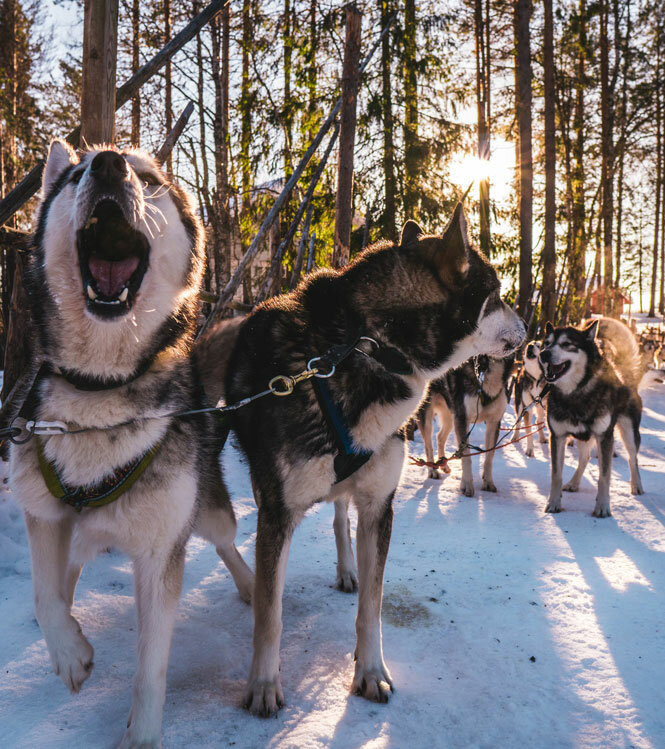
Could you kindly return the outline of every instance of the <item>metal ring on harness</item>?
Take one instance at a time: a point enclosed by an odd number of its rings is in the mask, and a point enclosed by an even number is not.
[[[270,380],[268,384],[269,389],[275,396],[288,396],[294,391],[295,383],[294,379],[290,376],[278,375]],[[284,389],[277,389],[281,385]]]
[[[308,371],[312,372],[312,371],[316,370],[314,376],[318,378],[328,378],[333,376],[335,372],[336,368],[334,364],[330,364],[331,368],[329,372],[321,372],[318,367],[313,367],[313,362],[323,362],[329,364],[324,358],[319,356],[313,358],[308,362],[307,367]]]

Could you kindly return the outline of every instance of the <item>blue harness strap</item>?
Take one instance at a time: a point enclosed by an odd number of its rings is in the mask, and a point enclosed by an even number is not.
[[[369,460],[373,453],[369,451],[355,448],[349,426],[344,416],[335,403],[326,380],[321,378],[314,378],[313,387],[322,412],[332,432],[337,449],[337,453],[334,459],[334,466],[337,483],[349,477]]]

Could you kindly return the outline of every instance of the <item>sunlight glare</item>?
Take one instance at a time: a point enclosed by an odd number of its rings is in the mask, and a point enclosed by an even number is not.
[[[625,592],[628,586],[631,584],[641,585],[651,589],[651,585],[647,579],[639,570],[633,561],[622,550],[617,549],[613,555],[609,557],[596,557],[594,558],[601,572],[612,588],[619,592]]]

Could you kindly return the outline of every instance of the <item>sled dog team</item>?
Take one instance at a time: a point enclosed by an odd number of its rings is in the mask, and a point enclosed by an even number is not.
[[[392,502],[405,453],[400,427],[417,411],[430,459],[433,412],[441,413],[440,454],[453,425],[461,441],[475,419],[487,423],[487,447],[496,445],[513,352],[524,344],[525,324],[500,298],[500,284],[493,267],[469,243],[463,209],[458,205],[442,236],[426,235],[414,221],[406,221],[399,243],[378,242],[341,271],[321,270],[307,277],[295,291],[260,304],[248,317],[220,323],[195,344],[199,293],[204,267],[203,232],[188,195],[172,182],[143,151],[93,148],[78,156],[63,142],[54,140],[47,156],[26,281],[35,331],[32,375],[17,398],[12,420],[28,435],[32,422],[60,423],[58,429],[35,428],[31,439],[12,445],[10,475],[13,488],[24,509],[31,553],[36,613],[55,671],[70,690],[77,693],[93,668],[93,649],[71,612],[81,565],[111,545],[128,553],[133,563],[138,621],[138,661],[123,747],[159,746],[169,653],[188,537],[195,532],[212,543],[231,573],[242,598],[254,605],[253,657],[243,704],[255,715],[271,715],[284,704],[279,655],[285,570],[293,531],[309,507],[322,500],[334,501],[339,588],[359,591],[352,691],[374,701],[387,702],[393,683],[382,652],[381,613],[383,578],[393,519]],[[524,368],[516,388],[519,409],[537,400],[546,381],[552,452],[552,483],[547,512],[561,510],[561,472],[566,437],[572,433],[579,441],[580,466],[566,489],[576,490],[587,460],[590,436],[599,444],[600,477],[595,515],[608,516],[614,425],[618,426],[630,456],[632,491],[642,493],[637,461],[641,404],[636,387],[634,339],[620,340],[611,320],[582,329],[548,327],[542,343],[526,346]],[[254,575],[234,546],[236,522],[220,470],[219,453],[230,426],[247,456],[258,513]],[[290,384],[290,395],[263,397],[233,411],[227,424],[206,408],[221,399],[231,405],[265,391],[270,381]],[[350,540],[347,512],[349,500],[357,507],[357,572]],[[462,492],[470,497],[475,492],[469,457],[463,459]],[[483,489],[495,492],[490,451],[483,470]]]

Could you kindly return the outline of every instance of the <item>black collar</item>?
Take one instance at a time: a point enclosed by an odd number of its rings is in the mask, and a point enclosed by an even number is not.
[[[155,359],[150,358],[140,363],[140,364],[130,376],[123,378],[103,378],[85,374],[75,370],[71,370],[64,368],[56,368],[49,364],[49,373],[61,377],[78,390],[92,392],[96,392],[110,390],[125,386],[139,379],[150,367]]]

